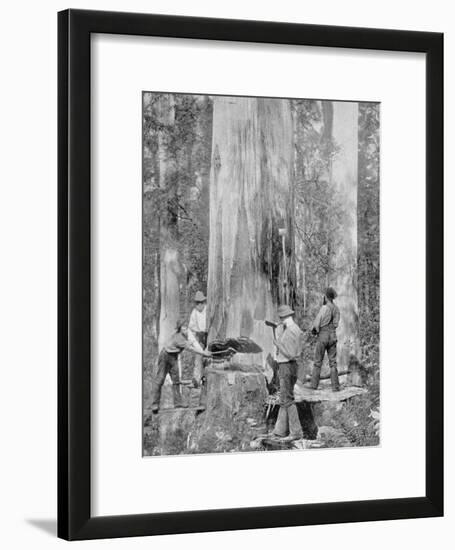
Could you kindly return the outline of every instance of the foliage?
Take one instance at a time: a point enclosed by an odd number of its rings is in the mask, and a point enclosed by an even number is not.
[[[362,360],[372,379],[379,385],[379,333],[380,311],[380,273],[379,188],[379,160],[380,156],[379,113],[379,105],[372,103],[359,103],[359,144],[358,165],[359,169],[358,196],[358,285],[359,323],[360,340],[362,349]]]
[[[344,433],[351,443],[352,446],[375,446],[379,444],[379,414],[377,409],[373,409],[375,400],[373,394],[365,394],[365,395],[353,398],[344,406],[338,419],[340,426]],[[373,410],[373,417],[371,415]]]

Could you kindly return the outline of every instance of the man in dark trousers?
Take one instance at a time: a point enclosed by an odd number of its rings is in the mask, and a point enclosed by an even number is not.
[[[207,310],[206,303],[207,299],[202,291],[196,291],[194,298],[195,306],[191,313],[189,321],[189,337],[193,336],[204,351],[207,346],[207,338],[208,336],[206,318]],[[192,381],[193,387],[197,388],[201,388],[199,403],[197,408],[200,413],[205,410],[207,401],[207,382],[205,374],[205,370],[206,362],[201,355],[196,355],[194,365]]]
[[[303,434],[296,405],[294,401],[294,386],[297,380],[297,358],[302,354],[303,340],[303,333],[293,319],[294,312],[288,305],[283,305],[278,308],[277,312],[281,322],[277,329],[277,333],[274,341],[277,351],[276,358],[279,370],[279,384],[280,406],[277,421],[273,433],[276,436],[282,438],[283,441],[291,441],[301,439]]]
[[[328,287],[325,292],[322,306],[313,323],[312,330],[312,334],[319,336],[316,345],[312,375],[310,387],[317,390],[319,383],[322,363],[324,358],[325,352],[327,352],[330,369],[330,375],[332,391],[339,391],[340,387],[337,368],[337,337],[336,332],[340,319],[340,312],[338,307],[334,304],[334,300],[337,296],[336,292],[332,287]]]
[[[198,342],[202,349],[206,349],[207,344],[207,340],[206,307],[206,296],[200,291],[195,292],[194,300],[195,306],[191,313],[188,327],[190,332]],[[204,375],[203,372],[203,359],[199,354],[195,358],[195,362],[193,372],[193,386],[198,387],[201,383]]]
[[[158,360],[157,371],[153,379],[152,386],[152,412],[158,412],[160,404],[161,390],[167,374],[169,373],[172,381],[172,385],[174,402],[174,407],[179,408],[183,407],[180,390],[180,379],[178,365],[178,356],[183,350],[187,350],[193,353],[207,357],[211,356],[210,352],[205,351],[197,345],[192,344],[188,337],[188,323],[181,320],[177,322],[175,331],[166,342],[159,355]]]

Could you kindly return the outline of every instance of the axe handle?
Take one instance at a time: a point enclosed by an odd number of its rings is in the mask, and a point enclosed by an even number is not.
[[[229,351],[233,351],[234,353],[238,353],[236,352],[238,351],[231,347],[229,347],[224,350],[217,351],[211,352],[209,352],[213,355],[221,354],[225,353]]]

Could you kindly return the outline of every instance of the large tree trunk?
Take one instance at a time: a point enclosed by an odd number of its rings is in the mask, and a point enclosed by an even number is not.
[[[159,336],[159,348],[160,350],[175,328],[176,322],[179,318],[180,308],[179,278],[181,269],[180,265],[178,247],[178,221],[176,209],[177,184],[172,176],[175,170],[174,161],[167,152],[165,135],[166,129],[175,124],[175,111],[174,98],[171,93],[161,98],[158,107],[158,118],[163,128],[158,131],[159,184],[163,196],[164,206],[160,218],[160,313]]]
[[[336,302],[340,309],[341,317],[337,333],[338,337],[338,361],[341,368],[347,367],[351,353],[358,356],[359,350],[357,283],[357,220],[358,148],[358,102],[333,102],[333,122],[332,135],[338,150],[333,159],[331,179],[341,220],[335,253],[335,272],[334,285],[338,294]]]
[[[293,130],[290,103],[284,100],[226,97],[218,97],[214,99],[212,161],[210,199],[210,232],[208,288],[208,314],[209,338],[233,336],[249,336],[264,349],[263,358],[255,361],[264,364],[268,353],[273,353],[271,330],[264,325],[264,320],[276,318],[276,304],[288,302],[293,306],[295,270],[294,266],[293,201]],[[282,237],[279,229],[284,229],[284,254]]]

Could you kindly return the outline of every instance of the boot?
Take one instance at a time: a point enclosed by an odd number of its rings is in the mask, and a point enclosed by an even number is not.
[[[340,385],[338,376],[338,372],[336,367],[331,367],[330,372],[331,383],[332,391],[336,392],[340,390]]]
[[[156,412],[160,409],[161,393],[162,385],[154,381],[152,381],[151,402],[152,400],[152,412]]]
[[[318,387],[320,378],[321,368],[322,367],[319,367],[313,366],[311,382],[310,385],[311,389],[312,389],[316,390]]]
[[[272,434],[277,437],[285,437],[289,433],[288,424],[288,417],[287,408],[280,406],[276,423]]]
[[[298,440],[303,438],[303,433],[298,413],[297,407],[294,403],[288,407],[287,412],[289,420],[289,425],[290,435],[283,439],[286,441],[291,441]]]
[[[205,411],[207,403],[207,383],[205,377],[202,377],[200,386],[201,390],[200,392],[199,403],[196,409],[198,413]]]

